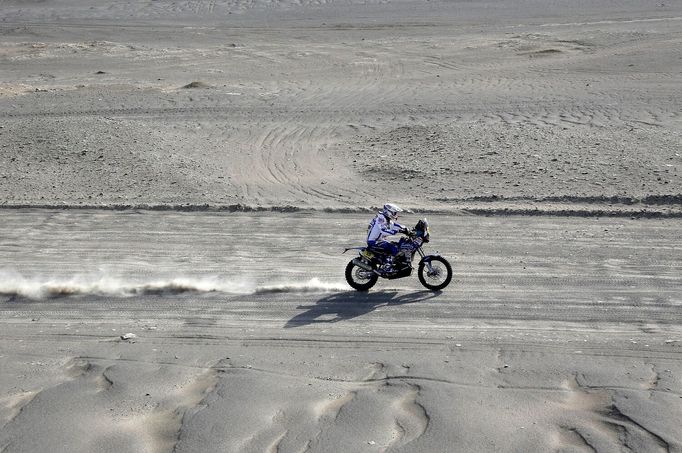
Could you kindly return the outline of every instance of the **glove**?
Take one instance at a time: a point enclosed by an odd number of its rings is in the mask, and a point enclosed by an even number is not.
[[[400,229],[399,232],[406,235],[410,235],[411,231],[407,228],[404,227]]]

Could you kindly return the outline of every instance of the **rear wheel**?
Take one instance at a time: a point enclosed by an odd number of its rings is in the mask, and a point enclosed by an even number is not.
[[[378,277],[374,272],[365,270],[357,266],[351,260],[346,267],[345,274],[346,280],[350,286],[358,291],[368,291],[378,281]]]
[[[418,277],[423,286],[433,291],[437,291],[446,287],[450,282],[452,278],[452,270],[448,261],[439,256],[434,256],[429,259],[430,265],[426,261],[419,263],[418,273]]]

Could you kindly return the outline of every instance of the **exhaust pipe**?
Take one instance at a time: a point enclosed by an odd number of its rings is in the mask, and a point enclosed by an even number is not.
[[[354,258],[356,259],[353,259],[352,263],[358,267],[362,268],[364,270],[372,272],[374,271],[372,267],[369,265],[365,263],[359,258]]]

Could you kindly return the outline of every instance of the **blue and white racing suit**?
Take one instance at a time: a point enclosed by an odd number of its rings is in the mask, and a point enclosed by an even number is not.
[[[378,213],[376,217],[370,222],[368,230],[367,243],[370,248],[379,248],[386,252],[390,256],[395,256],[399,251],[396,243],[390,242],[385,240],[386,237],[398,234],[405,227],[389,219],[381,213]]]

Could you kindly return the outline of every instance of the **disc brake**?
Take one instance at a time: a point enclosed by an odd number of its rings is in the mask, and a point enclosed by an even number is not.
[[[435,268],[433,267],[431,262],[428,262],[427,265],[428,269],[427,274],[427,276],[432,277],[438,277],[440,274],[440,270],[437,268]]]

